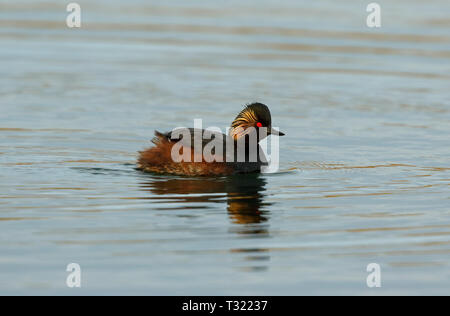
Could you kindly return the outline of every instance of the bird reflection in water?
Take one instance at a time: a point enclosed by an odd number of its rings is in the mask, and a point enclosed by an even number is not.
[[[264,201],[264,195],[266,180],[259,174],[249,174],[247,175],[240,175],[218,178],[177,178],[151,177],[149,181],[142,183],[142,188],[161,198],[165,195],[171,202],[178,202],[186,204],[193,203],[223,203],[224,196],[226,196],[227,210],[229,218],[232,224],[231,232],[241,236],[264,237],[269,236],[268,214],[267,207],[271,204]],[[254,248],[250,249],[246,248],[244,249],[231,249],[231,253],[245,253],[245,259],[259,262],[269,260],[268,249]],[[268,267],[258,265],[244,268],[246,270],[258,271],[266,269]]]

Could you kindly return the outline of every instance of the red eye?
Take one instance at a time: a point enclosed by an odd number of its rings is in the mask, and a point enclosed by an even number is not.
[[[256,124],[257,127],[262,127],[262,123],[258,122]]]

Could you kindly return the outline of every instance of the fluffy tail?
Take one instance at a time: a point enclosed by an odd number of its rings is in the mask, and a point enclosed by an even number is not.
[[[163,142],[170,141],[170,140],[167,134],[162,133],[156,130],[155,131],[155,137],[150,141],[157,146],[161,144]]]
[[[141,170],[156,172],[162,172],[166,171],[166,165],[172,161],[171,156],[171,149],[173,145],[170,140],[167,134],[162,133],[158,131],[155,131],[155,137],[151,141],[155,146],[141,152],[140,153],[137,163],[137,168]]]

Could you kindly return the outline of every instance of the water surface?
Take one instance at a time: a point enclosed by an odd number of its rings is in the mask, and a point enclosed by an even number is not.
[[[78,1],[82,8],[82,29],[67,29],[65,4],[58,1],[18,1],[0,1],[0,294],[154,294],[165,295],[448,294],[450,287],[450,161],[450,22],[448,1],[378,1],[382,8],[382,28],[374,30],[366,27],[365,1],[283,1],[169,1]],[[205,125],[226,128],[244,104],[255,100],[270,105],[274,124],[287,134],[280,141],[280,171],[276,174],[203,179],[145,174],[134,169],[138,151],[150,146],[153,130],[169,130],[178,126],[192,126],[194,118],[202,118]],[[366,266],[373,262],[382,265],[382,288],[370,290],[366,285]],[[66,266],[73,261],[82,267],[82,289],[66,288]]]

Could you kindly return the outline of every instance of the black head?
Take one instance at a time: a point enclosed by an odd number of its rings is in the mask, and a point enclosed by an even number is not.
[[[285,134],[276,130],[272,129],[271,116],[270,110],[265,104],[259,103],[251,103],[244,108],[237,116],[232,123],[230,131],[230,135],[236,139],[246,134],[246,130],[251,127],[256,129],[261,128],[267,128],[267,135],[273,134],[274,135],[282,136]]]

